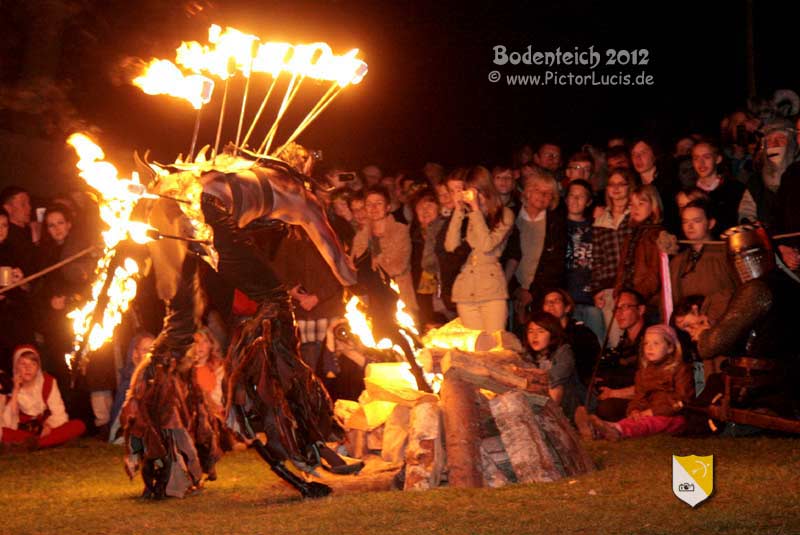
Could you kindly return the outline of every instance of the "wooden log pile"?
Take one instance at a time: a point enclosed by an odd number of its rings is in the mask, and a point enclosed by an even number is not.
[[[435,487],[444,482],[453,487],[497,487],[516,482],[547,482],[578,475],[594,470],[593,462],[581,445],[579,437],[559,407],[548,396],[547,373],[526,362],[514,351],[493,351],[429,350],[425,370],[445,374],[439,396],[408,390],[408,382],[394,381],[386,373],[373,374],[360,401],[367,404],[386,403],[379,418],[367,409],[351,407],[347,428],[358,427],[360,451],[350,451],[351,455],[360,456],[368,449],[381,448],[384,461],[405,461],[405,490],[422,490]]]

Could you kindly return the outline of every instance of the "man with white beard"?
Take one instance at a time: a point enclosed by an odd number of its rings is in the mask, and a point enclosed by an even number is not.
[[[761,131],[764,137],[761,153],[757,159],[761,160],[761,171],[753,175],[747,184],[745,192],[740,202],[738,212],[739,221],[746,219],[751,221],[758,220],[765,224],[771,229],[776,227],[778,215],[778,190],[781,184],[781,178],[784,172],[796,159],[798,146],[794,128],[791,122],[785,119],[780,118],[769,121],[762,126]]]

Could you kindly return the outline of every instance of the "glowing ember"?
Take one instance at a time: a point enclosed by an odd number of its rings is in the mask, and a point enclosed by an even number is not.
[[[101,195],[100,216],[110,228],[102,234],[105,244],[103,255],[98,262],[95,271],[96,278],[91,287],[91,299],[80,308],[72,311],[66,316],[72,320],[74,336],[74,347],[77,351],[85,343],[90,351],[98,349],[110,338],[135,295],[137,286],[134,277],[139,271],[137,263],[132,258],[116,259],[116,248],[118,244],[134,235],[140,240],[148,240],[147,233],[150,229],[146,224],[129,221],[135,205],[144,193],[135,174],[129,179],[120,179],[115,166],[103,160],[105,156],[101,148],[83,134],[72,134],[67,141],[76,151],[79,157],[80,176]],[[108,303],[103,309],[102,317],[95,317],[99,300],[108,298]],[[101,296],[106,285],[108,290]],[[113,273],[108,272],[113,266]],[[71,365],[68,354],[67,361]]]
[[[195,109],[199,109],[210,101],[214,87],[214,82],[209,78],[196,74],[186,76],[171,61],[154,59],[148,65],[143,74],[133,80],[133,84],[139,87],[147,94],[154,95],[164,94],[184,99],[190,103]]]

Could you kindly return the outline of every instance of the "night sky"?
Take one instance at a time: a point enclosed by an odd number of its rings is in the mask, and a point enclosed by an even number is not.
[[[108,147],[122,169],[129,168],[124,158],[133,150],[152,149],[155,159],[168,160],[188,149],[195,114],[189,106],[169,97],[144,95],[139,89],[121,82],[119,65],[126,56],[172,58],[181,39],[205,42],[209,23],[229,25],[267,40],[326,41],[338,54],[357,46],[371,69],[362,83],[344,92],[299,141],[325,150],[326,158],[356,168],[375,161],[388,169],[419,169],[426,160],[451,165],[508,161],[513,147],[552,139],[564,145],[567,154],[586,142],[601,144],[611,135],[656,135],[665,144],[688,132],[716,135],[721,115],[743,105],[747,96],[744,1],[647,3],[567,2],[549,6],[482,5],[451,2],[258,2],[254,1],[176,2],[88,2],[68,16],[54,60],[56,78],[70,82],[68,96],[79,117],[94,128],[103,147]],[[779,87],[800,88],[800,71],[788,59],[795,48],[796,14],[763,2],[754,8],[756,82],[759,95],[766,96]],[[529,45],[536,51],[595,47],[605,61],[607,49],[647,50],[647,66],[607,66],[591,69],[573,66],[497,66],[492,63],[496,44],[522,51]],[[511,87],[504,81],[507,74],[544,74],[549,69],[564,74],[647,74],[654,78],[650,87]],[[30,29],[19,10],[13,9],[3,24],[3,86],[12,88],[24,79]],[[213,142],[222,90],[219,84],[213,101],[204,112],[200,141]],[[223,139],[234,138],[243,84],[233,81]],[[308,107],[323,90],[308,83],[294,105],[296,112]],[[264,94],[268,79],[255,77],[251,88],[250,117]],[[487,74],[496,69],[503,75],[499,83],[490,82]],[[60,143],[61,132],[50,132],[49,141]]]

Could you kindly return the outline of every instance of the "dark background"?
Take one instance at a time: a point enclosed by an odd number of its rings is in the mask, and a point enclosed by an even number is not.
[[[129,84],[119,65],[128,57],[172,59],[181,39],[205,42],[211,22],[277,41],[299,42],[326,41],[337,54],[358,46],[371,69],[363,82],[346,90],[300,139],[302,144],[324,150],[327,158],[355,168],[374,162],[388,169],[418,169],[428,160],[450,165],[507,161],[516,146],[553,139],[564,145],[566,154],[586,142],[601,144],[611,135],[656,135],[664,144],[693,131],[716,136],[722,115],[746,104],[746,6],[744,1],[627,3],[572,1],[554,5],[534,3],[477,5],[462,2],[254,1],[202,1],[35,0],[3,2],[0,24],[0,162],[2,186],[13,182],[43,193],[74,186],[74,160],[63,144],[68,133],[80,127],[91,131],[126,175],[132,151],[151,149],[154,159],[168,161],[188,149],[195,113],[188,105],[166,96],[148,96]],[[511,50],[586,47],[649,50],[650,63],[644,68],[599,68],[598,74],[646,72],[654,77],[653,87],[515,87],[487,81],[488,72],[544,74],[545,66],[493,66],[493,46],[503,44]],[[752,8],[757,93],[765,98],[781,87],[800,89],[800,73],[796,59],[797,12],[780,3],[762,2]],[[212,143],[223,89],[219,82],[212,102],[203,112],[200,142]],[[234,138],[244,82],[233,80],[223,140]],[[296,112],[307,109],[324,90],[307,82],[294,106]],[[268,78],[255,76],[251,90],[250,118],[267,88]],[[586,69],[561,66],[559,72],[589,73]]]

